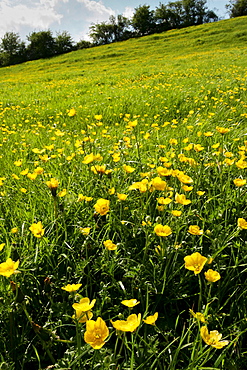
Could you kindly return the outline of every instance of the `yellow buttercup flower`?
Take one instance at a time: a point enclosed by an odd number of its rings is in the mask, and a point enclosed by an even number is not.
[[[177,210],[173,210],[171,211],[172,215],[177,217],[181,216],[182,212],[182,211]]]
[[[203,230],[200,229],[199,226],[195,225],[190,225],[192,226],[189,226],[188,232],[193,235],[201,235],[203,234]]]
[[[160,224],[159,224],[154,227],[154,231],[156,234],[156,235],[164,237],[170,236],[168,235],[172,234],[172,230],[168,225],[164,225],[164,226]]]
[[[235,185],[235,186],[240,187],[244,186],[245,184],[246,186],[246,180],[245,179],[237,178],[238,179],[234,179],[233,181]]]
[[[66,196],[67,192],[67,191],[68,190],[64,189],[57,194],[59,197],[63,197]]]
[[[110,201],[102,198],[100,198],[100,200],[99,198],[94,206],[95,210],[95,211],[101,215],[101,216],[106,215],[109,211],[109,207]]]
[[[59,185],[59,183],[57,179],[53,178],[50,179],[50,180],[46,182],[47,185],[51,191],[52,195],[53,196],[55,197],[56,196],[56,192]]]
[[[125,300],[121,301],[122,304],[130,308],[134,307],[135,306],[140,303],[140,302],[135,299],[131,299],[129,300]]]
[[[237,223],[239,228],[243,229],[247,229],[247,221],[243,218],[238,218],[238,219]]]
[[[13,274],[15,274],[19,272],[17,269],[19,265],[19,260],[15,262],[10,258],[9,258],[6,260],[7,261],[0,264],[0,275],[7,277],[9,277]]]
[[[197,319],[198,320],[203,323],[207,323],[207,322],[203,313],[197,312],[195,313],[193,310],[189,309],[189,311],[193,317]]]
[[[128,316],[127,320],[116,320],[114,323],[111,319],[111,322],[113,326],[116,330],[119,330],[125,332],[134,332],[140,324],[141,322],[141,314],[139,313],[138,315],[134,314]]]
[[[164,191],[166,189],[167,185],[166,181],[162,180],[160,177],[156,177],[153,179],[152,180],[150,184],[151,185],[151,189],[159,190]]]
[[[79,303],[75,303],[71,306],[76,310],[76,309],[80,309],[84,312],[91,310],[94,306],[96,301],[96,299],[93,299],[90,304],[90,299],[86,297],[82,298],[81,298]]]
[[[104,174],[106,171],[106,165],[94,165],[92,167],[91,165],[91,170],[94,174],[98,175],[96,174]]]
[[[158,200],[157,201],[159,204],[166,205],[170,204],[172,201],[172,199],[168,197],[167,198],[161,197],[156,199]]]
[[[118,199],[122,201],[126,200],[128,195],[126,194],[117,193],[117,195]]]
[[[218,272],[211,269],[208,270],[208,271],[204,273],[206,279],[210,282],[214,282],[218,281],[221,277],[219,273]]]
[[[124,163],[123,168],[127,173],[131,173],[135,171],[135,168],[125,164]]]
[[[85,312],[79,309],[78,309],[72,317],[72,319],[76,319],[79,323],[84,323],[91,319],[93,317],[93,313],[91,311],[87,311]]]
[[[34,173],[41,174],[45,171],[44,170],[42,167],[37,167],[34,171]]]
[[[203,268],[206,262],[207,262],[207,258],[203,256],[198,252],[196,252],[192,254],[185,257],[184,258],[185,264],[185,268],[190,269],[188,270],[194,271],[195,274],[199,274]]]
[[[43,229],[41,221],[37,222],[39,223],[33,223],[29,228],[29,229],[33,234],[35,237],[40,238],[44,235],[44,229]]]
[[[153,315],[149,315],[151,316],[145,317],[147,318],[142,320],[147,324],[151,325],[155,325],[155,323],[158,317],[158,312],[154,312],[156,313]]]
[[[208,330],[206,326],[202,326],[204,327],[201,327],[200,332],[202,338],[207,345],[211,345],[213,347],[217,349],[220,349],[229,344],[229,341],[225,340],[221,341],[222,335],[216,330],[215,330],[208,332]]]
[[[87,321],[86,324],[86,331],[84,334],[84,338],[85,342],[89,344],[95,349],[99,349],[105,344],[105,340],[109,335],[109,330],[106,325],[105,321],[102,318],[98,317],[96,321],[92,320]]]
[[[217,126],[216,129],[219,133],[224,134],[229,132],[231,130],[229,128],[221,127]]]
[[[111,250],[115,250],[117,249],[117,245],[115,244],[110,240],[107,240],[103,242],[104,245],[106,249]]]
[[[68,292],[74,292],[78,290],[82,285],[81,283],[77,284],[69,284],[64,287],[60,288]]]
[[[76,114],[76,110],[73,108],[71,108],[68,113],[68,116],[71,117],[75,116]]]
[[[113,187],[109,189],[108,188],[108,193],[111,195],[115,194],[115,188]]]
[[[188,199],[185,198],[187,197],[183,194],[177,194],[179,193],[175,194],[175,202],[183,205],[187,205],[191,203],[192,202]]]
[[[15,227],[11,229],[11,233],[16,234],[14,233],[18,233],[18,229],[19,228]]]
[[[81,231],[83,235],[89,235],[91,228],[90,227],[86,227],[84,228],[80,228],[80,232]]]
[[[197,193],[196,191],[197,195],[201,196],[205,194],[205,191],[197,191]]]
[[[178,180],[183,183],[185,184],[189,184],[193,183],[193,182],[192,178],[187,175],[183,174],[181,174],[177,176]]]

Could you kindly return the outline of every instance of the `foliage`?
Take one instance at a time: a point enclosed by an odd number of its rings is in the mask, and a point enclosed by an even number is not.
[[[27,55],[29,60],[33,60],[37,59],[50,57],[54,55],[55,45],[55,41],[50,30],[47,31],[33,32],[29,35],[27,37],[29,44],[27,47]]]
[[[16,33],[12,32],[6,32],[4,36],[2,37],[0,47],[0,65],[5,66],[9,65],[10,64],[17,64],[25,60],[26,56],[25,43],[20,40],[20,36]]]
[[[246,16],[225,21],[161,33],[118,43],[80,50],[52,58],[0,69],[1,100],[0,151],[0,279],[1,305],[0,368],[20,370],[29,369],[78,369],[193,370],[198,369],[241,370],[246,368],[247,309],[246,304],[246,234],[247,230],[246,183],[246,118]]]
[[[66,31],[61,32],[57,33],[55,40],[55,53],[58,54],[63,54],[69,52],[73,50],[73,41],[71,35]],[[54,53],[54,50],[53,51]]]
[[[228,11],[231,18],[242,16],[243,16],[247,15],[247,1],[245,0],[232,0],[228,5],[227,3],[226,7]]]
[[[132,25],[137,34],[141,36],[146,35],[152,33],[155,27],[154,15],[154,11],[150,10],[150,6],[146,5],[138,6],[140,7],[135,8],[135,11],[132,17],[131,22]]]

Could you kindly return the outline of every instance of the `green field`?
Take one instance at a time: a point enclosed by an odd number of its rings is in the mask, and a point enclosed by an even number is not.
[[[247,158],[247,16],[186,28],[77,51],[50,59],[33,61],[0,69],[0,276],[1,304],[0,369],[19,370],[63,369],[166,370],[245,370],[247,366],[247,301],[246,297],[247,243]]]

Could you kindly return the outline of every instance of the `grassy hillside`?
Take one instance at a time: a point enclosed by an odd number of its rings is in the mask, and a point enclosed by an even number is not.
[[[246,184],[247,118],[246,82],[247,16],[210,24],[182,29],[74,52],[47,60],[40,60],[0,69],[0,290],[1,296],[0,367],[14,370],[45,369],[51,366],[56,369],[180,370],[246,370],[247,312],[246,304],[247,228]]]

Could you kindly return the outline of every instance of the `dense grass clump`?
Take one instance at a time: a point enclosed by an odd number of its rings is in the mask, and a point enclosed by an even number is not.
[[[246,197],[247,170],[246,29],[247,17],[241,17],[215,23],[165,33],[75,52],[48,60],[41,60],[1,69],[0,182],[0,217],[1,368],[16,369],[91,369],[153,370],[246,369],[246,317],[247,216]]]

